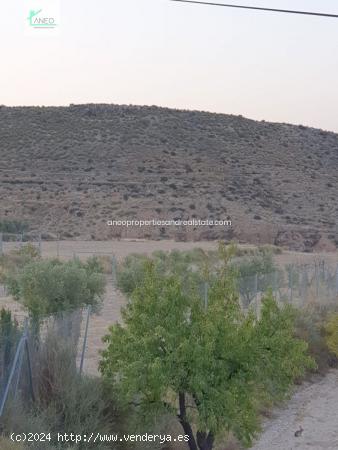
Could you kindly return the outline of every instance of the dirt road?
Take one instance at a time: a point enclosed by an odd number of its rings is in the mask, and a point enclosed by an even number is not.
[[[263,432],[257,443],[251,448],[254,450],[338,450],[338,370],[332,370],[328,375],[312,384],[307,383],[301,386],[284,408],[274,412],[274,417],[265,422],[263,428]],[[295,437],[294,433],[300,426],[304,429],[300,437]]]

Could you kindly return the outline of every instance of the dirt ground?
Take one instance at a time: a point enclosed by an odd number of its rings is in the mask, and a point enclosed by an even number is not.
[[[329,374],[313,383],[307,383],[298,388],[295,394],[285,407],[274,412],[274,417],[266,421],[263,426],[263,431],[258,441],[252,448],[254,450],[336,450],[338,447],[338,416],[337,412],[338,396],[338,370],[332,370]],[[295,437],[295,433],[301,426],[304,430],[300,437]]]

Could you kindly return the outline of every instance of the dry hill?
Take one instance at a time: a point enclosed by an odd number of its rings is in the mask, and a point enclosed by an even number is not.
[[[193,239],[235,238],[250,243],[266,242],[289,246],[294,249],[332,248],[338,244],[337,220],[338,214],[338,134],[306,127],[255,121],[236,116],[193,111],[183,111],[164,108],[89,104],[64,107],[0,107],[0,138],[1,160],[0,193],[1,200],[0,223],[5,230],[13,220],[27,221],[31,230],[44,232],[45,237],[61,234],[63,238],[107,239],[112,236]],[[211,227],[119,229],[108,227],[106,221],[110,219],[172,218],[225,219],[229,217],[233,220],[233,228]]]

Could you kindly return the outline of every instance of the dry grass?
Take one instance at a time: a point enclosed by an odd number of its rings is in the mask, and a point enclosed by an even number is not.
[[[3,450],[23,450],[24,448],[21,444],[15,443],[8,439],[0,437],[0,449]]]

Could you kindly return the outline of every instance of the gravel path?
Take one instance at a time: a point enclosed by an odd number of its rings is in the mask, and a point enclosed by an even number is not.
[[[251,449],[256,450],[338,450],[338,370],[332,370],[323,378],[312,384],[306,383],[299,389],[288,403],[285,408],[275,411],[273,418],[265,422],[263,426],[263,432],[259,440]],[[300,437],[295,437],[294,433],[301,426],[304,431]]]

